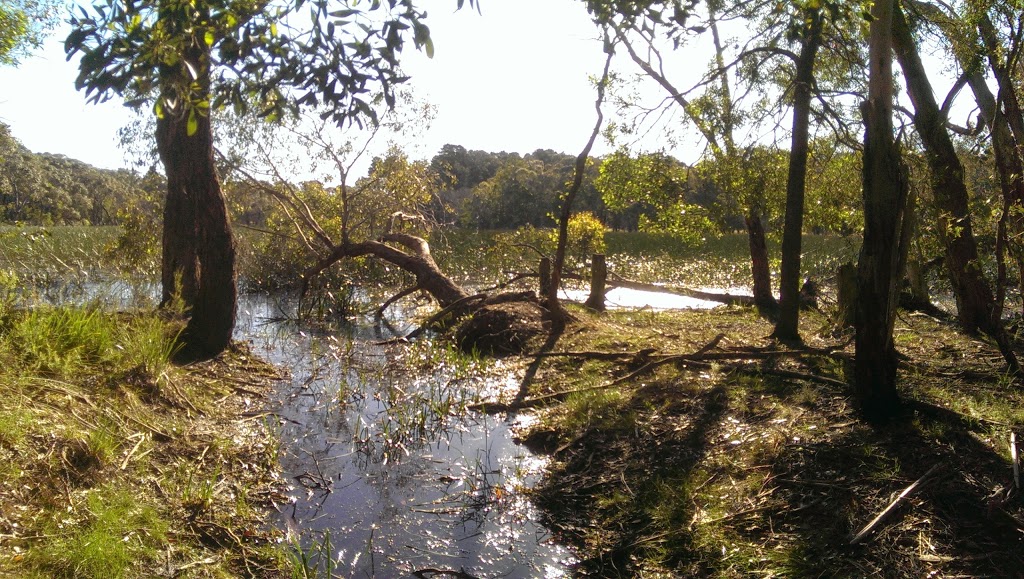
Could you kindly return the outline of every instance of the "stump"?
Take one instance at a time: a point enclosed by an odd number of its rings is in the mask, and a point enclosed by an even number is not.
[[[605,311],[605,293],[607,274],[607,268],[604,254],[594,254],[592,258],[591,279],[591,289],[590,294],[584,305],[590,309],[601,312]]]
[[[837,271],[837,303],[838,307],[837,324],[841,327],[851,327],[855,324],[858,281],[857,265],[851,263],[847,263],[840,266]]]

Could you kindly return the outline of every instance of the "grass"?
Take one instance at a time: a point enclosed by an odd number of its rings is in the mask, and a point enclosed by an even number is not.
[[[606,250],[610,274],[635,281],[665,283],[690,287],[728,287],[749,285],[749,250],[746,234],[732,233],[708,239],[700,246],[689,246],[666,234],[610,231],[605,234]],[[433,251],[439,264],[456,279],[494,282],[509,278],[508,272],[536,268],[539,256],[533,247],[542,248],[549,230],[533,230],[517,233],[490,231],[447,231],[432,238]],[[860,239],[849,237],[806,235],[804,239],[802,268],[807,276],[819,280],[831,280],[839,264],[856,260]],[[780,243],[769,241],[769,256],[776,284],[780,263]]]
[[[175,329],[153,314],[109,311],[96,305],[24,308],[7,299],[0,308],[0,540],[0,577],[139,577],[170,573],[197,576],[273,575],[286,567],[282,550],[271,544],[263,506],[274,491],[277,463],[272,434],[258,421],[239,419],[242,404],[232,383],[244,383],[246,392],[268,388],[277,373],[244,351],[232,351],[212,361],[179,369],[168,362]]]
[[[898,347],[905,358],[900,371],[901,394],[906,402],[906,414],[886,427],[873,428],[860,421],[847,388],[797,375],[844,379],[853,346],[847,345],[830,355],[800,354],[745,358],[740,352],[786,349],[768,338],[773,326],[751,309],[733,307],[707,312],[659,312],[653,321],[643,312],[575,313],[580,321],[562,336],[556,350],[637,352],[652,347],[657,354],[695,352],[720,333],[726,336],[713,351],[737,355],[713,365],[663,365],[615,387],[593,389],[625,375],[640,364],[558,357],[544,358],[529,395],[581,389],[586,391],[545,410],[538,425],[523,436],[528,444],[553,456],[548,474],[533,493],[548,528],[577,552],[581,574],[616,577],[708,576],[715,577],[778,576],[808,577],[917,576],[1005,576],[1007,570],[1024,568],[1024,504],[1019,493],[1005,494],[1013,480],[1007,443],[1010,429],[1024,429],[1024,394],[1005,379],[996,347],[962,335],[945,323],[925,316],[900,314]],[[906,487],[937,463],[943,468],[862,546],[849,546],[850,538]],[[807,311],[802,318],[802,336],[811,347],[842,346],[845,334],[835,332],[826,315]]]

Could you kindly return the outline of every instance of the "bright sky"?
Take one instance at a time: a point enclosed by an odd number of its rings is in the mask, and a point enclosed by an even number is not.
[[[456,0],[421,0],[420,5],[429,8],[428,22],[436,50],[433,60],[409,46],[402,59],[415,95],[437,106],[437,116],[430,130],[410,142],[401,143],[413,158],[430,158],[446,143],[460,144],[469,149],[526,153],[543,148],[576,155],[593,128],[595,91],[588,77],[599,75],[605,59],[597,32],[580,0],[482,0],[482,15],[468,8],[456,12]],[[90,106],[74,88],[78,62],[65,62],[62,44],[68,28],[57,31],[35,57],[24,60],[19,68],[0,68],[0,120],[11,126],[14,135],[32,151],[58,153],[109,169],[128,165],[118,146],[117,132],[132,116],[118,101]],[[707,65],[707,52],[690,47],[674,53],[670,76],[679,88],[688,86]],[[701,150],[695,131],[690,127],[682,136],[681,147],[668,151],[684,161],[695,162]],[[617,56],[617,69],[632,74],[635,69],[625,56]],[[594,154],[605,154],[610,147],[599,138]],[[663,146],[657,134],[644,148],[657,149]],[[665,94],[656,86],[647,93],[659,101]],[[612,116],[612,105],[605,104],[606,117]],[[755,138],[772,138],[767,133]]]
[[[432,60],[408,46],[403,61],[416,96],[437,106],[437,116],[430,131],[417,143],[410,143],[414,157],[430,157],[445,143],[460,144],[470,149],[527,153],[542,147],[575,155],[583,147],[596,119],[593,106],[595,92],[587,76],[599,75],[605,59],[596,32],[580,0],[484,0],[481,14],[467,8],[455,12],[456,0],[436,0],[420,4],[430,9],[428,19],[436,51]],[[129,121],[131,113],[116,101],[88,106],[83,95],[74,90],[77,62],[65,62],[62,44],[67,28],[57,31],[35,57],[24,60],[19,68],[0,68],[0,120],[12,127],[13,135],[34,152],[59,153],[100,167],[117,168],[127,165],[117,145],[117,131]]]

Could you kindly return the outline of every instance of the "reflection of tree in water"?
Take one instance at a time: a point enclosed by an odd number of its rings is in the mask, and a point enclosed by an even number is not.
[[[513,494],[524,483],[526,474],[522,452],[512,445],[506,424],[489,416],[464,415],[466,406],[497,385],[487,382],[479,362],[427,341],[390,348],[355,339],[346,341],[312,333],[278,341],[277,348],[287,350],[287,365],[293,370],[291,386],[279,394],[282,449],[281,462],[293,490],[294,503],[282,512],[292,530],[324,570],[329,557],[342,576],[406,573],[425,568],[463,568],[475,575],[487,576],[512,570],[513,576],[533,576],[534,560],[542,565],[554,559],[538,546],[528,501]],[[330,553],[320,547],[330,537]]]

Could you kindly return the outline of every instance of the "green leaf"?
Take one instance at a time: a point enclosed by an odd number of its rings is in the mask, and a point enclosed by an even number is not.
[[[431,38],[428,37],[425,42],[425,52],[428,58],[433,58],[434,54],[434,46]]]
[[[187,136],[191,137],[191,136],[195,135],[198,130],[198,118],[196,112],[193,107],[189,112],[187,123]]]
[[[204,35],[204,41],[208,47],[212,47],[214,43],[215,39],[214,33],[210,30],[207,30]]]
[[[154,106],[154,113],[158,120],[162,120],[165,116],[164,112],[164,108],[162,103],[162,99],[157,99],[157,100]]]

